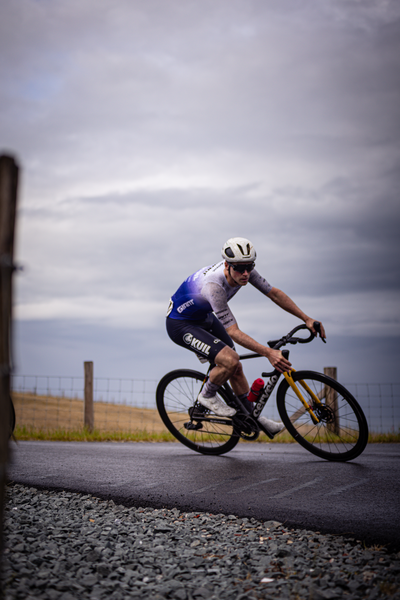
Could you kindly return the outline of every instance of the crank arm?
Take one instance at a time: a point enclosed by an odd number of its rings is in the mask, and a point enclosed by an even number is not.
[[[227,419],[223,417],[217,418],[219,417],[211,417],[205,416],[203,417],[193,417],[193,421],[197,422],[208,423],[217,423],[221,425],[225,425],[230,426],[232,425],[232,421],[231,419]]]

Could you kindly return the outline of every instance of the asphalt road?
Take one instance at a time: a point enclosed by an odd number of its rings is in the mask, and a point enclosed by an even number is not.
[[[266,520],[274,519],[291,526],[328,533],[345,534],[370,543],[388,544],[400,550],[400,488],[399,481],[400,445],[392,444],[370,445],[357,460],[347,463],[331,463],[318,459],[296,444],[240,444],[227,455],[214,457],[200,455],[177,443],[109,443],[19,442],[13,445],[13,458],[9,470],[9,480],[41,488],[60,489],[88,493],[127,505],[161,507],[178,507],[180,510],[232,514]]]

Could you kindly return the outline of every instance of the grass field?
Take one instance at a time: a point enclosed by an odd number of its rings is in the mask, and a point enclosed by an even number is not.
[[[83,423],[84,404],[82,400],[59,397],[51,397],[39,396],[27,393],[12,393],[16,416],[16,426],[14,434],[17,440],[48,440],[71,441],[146,441],[159,442],[176,440],[166,429],[160,418],[156,409],[139,408],[118,404],[99,402],[94,402],[94,430],[90,432],[84,428]],[[400,443],[400,432],[381,434],[370,433],[369,443]],[[285,430],[272,441],[262,433],[256,442],[294,443],[294,439]]]
[[[16,425],[21,428],[43,430],[79,430],[83,428],[84,420],[84,404],[82,400],[51,396],[47,397],[24,393],[13,393],[12,397],[16,414]],[[111,431],[130,432],[140,430],[155,433],[161,433],[165,428],[156,410],[152,409],[138,408],[125,405],[100,402],[94,402],[94,420],[96,430],[100,432]]]

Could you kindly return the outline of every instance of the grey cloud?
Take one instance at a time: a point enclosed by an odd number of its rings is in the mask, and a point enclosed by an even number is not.
[[[220,244],[234,234],[251,238],[258,249],[258,268],[273,283],[313,307],[319,303],[332,319],[351,320],[359,300],[360,324],[371,320],[370,333],[377,330],[373,322],[397,319],[393,294],[398,288],[398,212],[399,50],[400,11],[398,2],[368,0],[364,2],[306,0],[300,4],[295,0],[173,1],[86,0],[63,3],[3,0],[0,27],[1,64],[0,121],[3,144],[22,158],[23,178],[18,228],[18,258],[27,268],[17,279],[16,300],[39,319],[48,311],[70,320],[93,306],[93,322],[103,322],[107,311],[120,313],[128,328],[138,326],[129,313],[144,309],[141,301],[154,302],[139,327],[153,331],[164,302],[188,274],[219,259]],[[386,317],[378,310],[386,296],[391,307]],[[251,295],[255,315],[263,301]],[[249,326],[257,329],[257,318],[248,315]],[[246,305],[239,301],[237,307],[246,315]]]
[[[33,43],[31,31],[27,39],[18,39],[19,53],[23,53],[28,71],[19,75],[34,80],[36,91],[41,89],[47,103],[34,102],[27,106],[23,96],[33,100],[30,90],[15,92],[12,104],[22,100],[21,110],[32,116],[26,124],[32,128],[33,139],[40,131],[49,152],[56,145],[62,145],[68,153],[72,153],[78,133],[83,136],[80,151],[93,150],[93,144],[85,136],[94,136],[96,146],[100,139],[96,131],[101,127],[103,140],[114,134],[124,135],[133,150],[141,147],[142,152],[157,152],[157,146],[177,151],[184,146],[192,154],[207,148],[262,148],[264,152],[278,152],[281,138],[297,139],[302,133],[323,135],[327,144],[332,133],[350,142],[350,135],[372,135],[374,128],[382,134],[395,124],[389,115],[395,110],[398,87],[392,99],[384,97],[383,90],[393,86],[396,64],[390,58],[396,55],[398,36],[385,36],[386,28],[370,35],[358,30],[339,30],[309,3],[300,12],[291,1],[280,10],[275,5],[268,9],[257,3],[237,3],[228,9],[223,2],[219,11],[208,2],[209,13],[192,2],[185,11],[179,3],[169,4],[169,9],[157,2],[151,2],[146,10],[120,2],[113,12],[106,1],[93,17],[86,5],[67,10],[37,8],[29,13],[38,36]],[[391,111],[378,109],[375,99],[393,104]],[[238,24],[242,20],[250,26],[251,34],[244,37]],[[287,10],[293,25],[302,16],[301,27],[288,27]],[[38,49],[29,54],[24,53],[24,44]],[[159,12],[154,24],[151,18],[152,10]],[[282,131],[281,118],[285,119],[286,133]],[[72,32],[78,41],[71,46]],[[318,63],[314,60],[316,46],[318,50]],[[385,69],[380,62],[381,57],[385,58]],[[49,84],[56,91],[49,93]],[[61,34],[59,42],[54,33]],[[11,49],[17,45],[10,40]]]
[[[85,280],[91,285],[86,289],[107,295],[131,289],[129,279],[135,275],[140,278],[141,289],[153,297],[158,294],[166,296],[192,271],[220,259],[219,250],[225,238],[244,232],[257,246],[260,264],[266,275],[274,268],[278,288],[297,281],[300,294],[303,288],[309,293],[324,296],[357,290],[398,289],[399,279],[395,275],[399,268],[398,241],[399,216],[395,197],[389,202],[368,192],[368,187],[358,189],[349,182],[341,180],[314,190],[295,188],[281,189],[269,197],[257,194],[258,186],[225,190],[165,190],[120,194],[66,200],[45,212],[42,208],[36,216],[31,210],[28,218],[44,225],[47,219],[54,232],[51,236],[55,260],[51,281],[57,281],[61,293],[67,295]],[[299,274],[303,271],[312,274],[305,279]],[[111,276],[112,286],[106,286]],[[49,268],[53,260],[47,259]],[[74,242],[70,243],[72,230]],[[63,219],[57,228],[61,214]]]

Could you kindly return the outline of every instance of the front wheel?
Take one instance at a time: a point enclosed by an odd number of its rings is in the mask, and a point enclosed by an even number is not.
[[[315,424],[303,404],[287,381],[283,380],[279,387],[277,394],[277,404],[280,416],[289,433],[293,436],[295,440],[310,452],[324,459],[332,461],[347,461],[355,458],[361,454],[365,448],[368,440],[368,427],[366,419],[359,405],[353,396],[339,383],[327,376],[310,371],[292,372],[292,378],[301,394],[318,418],[319,422]],[[306,388],[313,392],[320,402],[316,401]]]
[[[157,387],[156,396],[157,408],[161,418],[167,428],[177,440],[196,452],[209,455],[217,455],[225,453],[234,448],[239,441],[239,437],[234,432],[231,418],[219,417],[211,413],[206,409],[195,403],[204,381],[205,375],[196,371],[182,369],[170,372],[161,379]],[[222,387],[218,392],[222,400],[227,401],[226,393]]]

